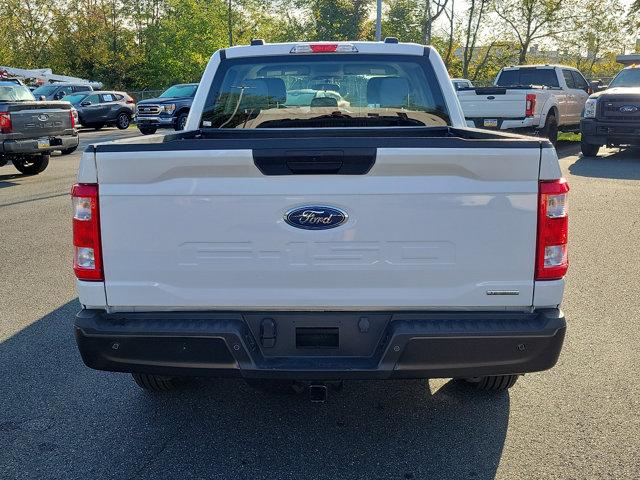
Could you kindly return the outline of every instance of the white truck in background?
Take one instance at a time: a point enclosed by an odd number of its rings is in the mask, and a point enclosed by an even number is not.
[[[591,87],[582,74],[575,68],[557,65],[511,66],[503,68],[497,76],[493,86],[462,89],[458,90],[457,94],[468,125],[477,128],[507,130],[525,134],[535,134],[547,138],[555,145],[558,131],[579,131],[581,115],[586,101],[592,92]]]
[[[84,153],[72,192],[74,264],[81,309],[75,320],[76,339],[84,362],[94,369],[131,373],[140,387],[155,391],[172,389],[182,376],[237,376],[264,387],[290,382],[306,385],[313,400],[323,401],[330,383],[344,379],[461,378],[486,391],[511,388],[520,374],[548,369],[558,361],[567,323],[560,308],[567,268],[567,184],[562,178],[555,150],[547,140],[467,128],[442,58],[431,47],[393,42],[329,42],[268,44],[258,41],[214,53],[206,69],[191,108],[185,131],[94,145]],[[337,92],[341,99],[308,95],[308,105],[288,93],[309,89]]]

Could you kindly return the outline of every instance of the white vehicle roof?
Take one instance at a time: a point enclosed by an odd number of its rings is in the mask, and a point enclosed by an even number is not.
[[[315,41],[313,42],[265,43],[262,45],[248,45],[229,47],[224,49],[227,58],[233,58],[255,56],[284,55],[292,53],[293,47],[317,45],[337,45],[341,48],[345,48],[351,46],[355,48],[352,54],[394,54],[419,55],[424,52],[425,46],[413,43],[395,43],[373,42],[351,41]],[[338,53],[349,54],[349,52],[343,51]]]
[[[549,69],[558,68],[565,69],[578,70],[574,67],[557,64],[534,64],[530,65],[517,65],[513,66],[503,67],[502,70],[516,70],[524,68],[532,68]]]

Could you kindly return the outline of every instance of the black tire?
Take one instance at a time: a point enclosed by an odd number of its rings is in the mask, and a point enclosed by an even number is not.
[[[119,129],[124,130],[128,128],[131,120],[129,115],[125,112],[121,112],[118,116],[116,120],[116,127]]]
[[[557,142],[558,132],[558,123],[555,114],[549,114],[545,122],[544,128],[539,132],[542,137],[549,139],[552,144],[556,146]]]
[[[590,157],[596,157],[598,154],[601,146],[588,143],[583,140],[581,142],[580,148],[583,155],[583,156]]]
[[[509,389],[514,386],[518,378],[518,375],[500,375],[496,376],[490,376],[465,379],[466,382],[474,385],[476,389],[483,391],[504,391]]]
[[[42,154],[44,155],[24,157],[18,160],[14,160],[13,163],[16,169],[22,173],[26,175],[36,175],[40,173],[46,169],[48,165],[49,161],[49,154]]]
[[[176,121],[175,128],[176,131],[179,131],[184,130],[188,116],[188,113],[181,113]]]
[[[133,379],[138,386],[145,390],[153,392],[165,392],[174,390],[177,385],[175,378],[156,375],[137,373],[132,373]]]
[[[67,155],[73,153],[78,147],[78,145],[75,146],[67,149],[61,150],[61,154],[63,155]]]
[[[145,127],[139,126],[139,131],[144,135],[150,135],[156,133],[157,129],[157,127]]]

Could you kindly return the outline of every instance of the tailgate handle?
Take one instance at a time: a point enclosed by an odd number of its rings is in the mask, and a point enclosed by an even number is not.
[[[292,158],[286,161],[286,165],[293,174],[337,174],[343,165],[343,155],[342,151],[320,151],[318,152],[305,152],[301,155],[296,152]]]
[[[324,150],[312,149],[306,150],[269,149],[253,150],[254,165],[265,175],[360,175],[368,173],[374,164],[376,156],[376,148],[366,148],[354,147],[350,148]]]

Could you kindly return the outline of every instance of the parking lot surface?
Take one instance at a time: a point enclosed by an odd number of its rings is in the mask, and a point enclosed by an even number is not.
[[[640,330],[640,151],[609,150],[599,158],[581,158],[574,143],[559,146],[562,168],[571,185],[570,212],[570,273],[563,307],[570,327],[558,366],[547,372],[527,375],[508,393],[484,394],[447,380],[348,382],[324,404],[311,404],[305,397],[259,394],[239,380],[201,381],[179,392],[159,396],[141,392],[128,375],[91,371],[83,365],[75,346],[71,322],[79,307],[72,283],[69,191],[81,153],[53,158],[48,169],[37,177],[22,177],[9,165],[0,170],[0,479],[433,479],[469,478],[478,479],[636,479],[640,471],[640,390],[638,341]],[[138,134],[136,129],[82,132],[81,148],[88,143]]]

